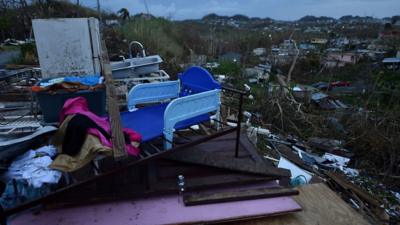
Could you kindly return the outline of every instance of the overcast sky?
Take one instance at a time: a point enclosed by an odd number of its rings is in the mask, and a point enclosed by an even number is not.
[[[392,16],[400,13],[400,0],[147,0],[150,13],[157,16],[170,17],[175,20],[190,19],[198,19],[209,13],[215,13],[221,15],[228,15],[241,14],[253,17],[270,17],[274,19],[289,20],[296,20],[306,15],[327,16],[338,18],[344,15],[352,15],[382,17]],[[127,8],[132,15],[141,12],[146,12],[144,0],[99,0],[103,9],[115,12],[122,8]],[[92,7],[96,7],[96,0],[81,0],[82,4]]]

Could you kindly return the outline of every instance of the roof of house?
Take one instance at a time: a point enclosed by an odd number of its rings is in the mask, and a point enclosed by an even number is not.
[[[400,58],[386,58],[381,62],[386,63],[400,63]]]

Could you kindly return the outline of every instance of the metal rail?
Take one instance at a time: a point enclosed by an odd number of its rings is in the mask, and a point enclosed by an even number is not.
[[[241,123],[243,115],[242,111],[243,103],[243,97],[247,92],[242,90],[238,90],[233,88],[227,87],[222,87],[222,89],[239,95],[239,99],[238,114],[238,119],[236,129],[236,135],[235,152],[235,156],[237,159],[239,152],[240,137],[241,129]]]

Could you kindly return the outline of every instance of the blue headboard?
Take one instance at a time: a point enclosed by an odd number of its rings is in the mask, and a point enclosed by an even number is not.
[[[196,93],[217,89],[221,89],[221,87],[220,83],[215,80],[214,79],[212,75],[205,69],[201,67],[197,66],[193,66],[186,70],[185,72],[178,75],[181,83],[181,96],[184,96]]]

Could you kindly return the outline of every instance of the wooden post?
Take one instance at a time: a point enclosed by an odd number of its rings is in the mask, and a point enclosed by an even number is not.
[[[101,57],[102,63],[102,74],[105,80],[106,92],[107,110],[109,115],[109,119],[111,128],[111,135],[112,139],[113,155],[115,160],[121,160],[128,156],[125,150],[125,142],[121,124],[120,113],[116,94],[112,76],[112,71],[111,66],[109,61],[107,49],[103,39],[101,45],[102,49],[102,53]]]

